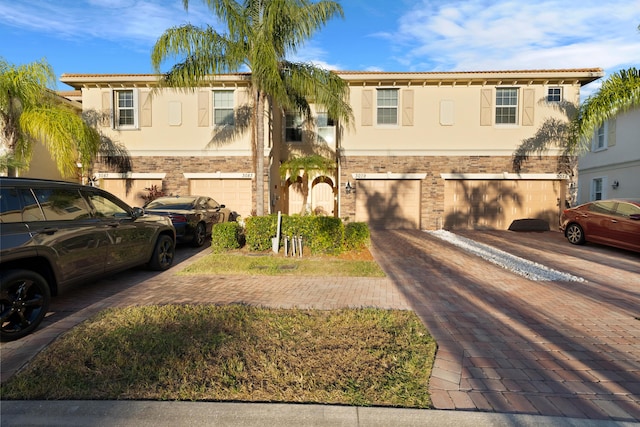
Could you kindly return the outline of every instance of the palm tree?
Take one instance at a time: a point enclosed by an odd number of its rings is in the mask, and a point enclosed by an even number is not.
[[[640,71],[633,67],[626,70],[621,70],[611,75],[608,79],[604,81],[600,89],[582,103],[575,118],[572,122],[567,147],[570,152],[578,154],[589,149],[589,143],[595,131],[608,120],[620,114],[640,106]]]
[[[348,125],[352,116],[351,108],[347,101],[348,86],[337,74],[312,65],[287,61],[286,55],[294,52],[319,29],[335,16],[343,16],[342,8],[336,1],[322,0],[315,3],[308,0],[202,0],[217,18],[226,23],[227,33],[220,33],[210,26],[199,28],[188,24],[168,29],[158,40],[154,46],[152,54],[153,67],[159,72],[161,63],[169,57],[184,56],[183,61],[175,65],[164,76],[161,84],[185,89],[197,87],[213,74],[237,72],[246,67],[251,71],[251,83],[253,110],[252,127],[252,148],[256,181],[256,214],[264,215],[264,115],[268,105],[272,117],[276,108],[302,113],[309,119],[311,112],[309,101],[325,107],[330,116]],[[184,8],[188,8],[189,0],[183,0]]]
[[[315,172],[321,174],[326,174],[335,170],[336,166],[335,161],[317,154],[313,154],[306,156],[294,156],[282,163],[279,170],[281,178],[284,182],[288,174],[292,183],[297,182],[299,177],[299,187],[303,197],[303,202],[300,214],[305,214],[307,209],[309,190],[309,181],[311,173]]]
[[[97,132],[83,121],[74,108],[48,88],[55,85],[55,75],[50,65],[44,60],[18,66],[12,65],[0,57],[0,146],[3,151],[3,165],[8,175],[16,175],[20,169],[28,169],[31,160],[34,143],[41,142],[46,146],[63,177],[71,177],[77,175],[77,163],[90,164],[100,147],[100,138]]]

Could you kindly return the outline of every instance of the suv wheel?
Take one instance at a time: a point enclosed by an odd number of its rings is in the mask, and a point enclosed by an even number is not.
[[[1,323],[0,340],[7,341],[18,339],[30,333],[38,327],[47,312],[51,300],[49,285],[42,276],[29,270],[8,270],[0,273],[0,319]]]
[[[172,238],[166,235],[160,235],[157,240],[149,266],[151,269],[161,271],[166,270],[172,266],[175,253],[175,244]]]

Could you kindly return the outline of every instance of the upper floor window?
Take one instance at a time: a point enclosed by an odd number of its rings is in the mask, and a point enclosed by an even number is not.
[[[317,138],[319,142],[325,142],[330,144],[335,141],[335,124],[333,119],[325,112],[320,112],[317,116],[316,123],[317,121]]]
[[[597,151],[605,149],[607,146],[607,137],[606,139],[607,131],[607,126],[605,122],[595,131],[592,143],[592,151]]]
[[[560,102],[562,99],[562,88],[560,87],[549,87],[547,93],[547,102]]]
[[[285,137],[287,142],[302,142],[302,136],[303,118],[298,114],[286,113],[286,124]]]
[[[518,88],[497,88],[496,93],[496,124],[517,124],[518,110],[517,111],[518,103]]]
[[[116,90],[114,93],[114,104],[116,107],[114,112],[115,114],[114,121],[116,125],[116,128],[133,128],[137,127],[137,101],[136,92],[133,90]]]
[[[217,126],[234,126],[234,92],[230,90],[215,90],[213,93],[214,125]]]
[[[398,125],[398,105],[399,89],[377,89],[377,124],[382,125]]]

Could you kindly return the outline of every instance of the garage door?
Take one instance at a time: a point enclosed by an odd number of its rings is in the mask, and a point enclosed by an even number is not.
[[[245,218],[251,215],[252,207],[251,179],[190,179],[189,183],[191,195],[202,195],[211,197],[221,204],[223,204],[231,210],[237,212],[240,216]]]
[[[444,229],[470,229],[481,228],[506,230],[515,219],[533,218],[546,220],[553,230],[557,225],[559,220],[559,212],[558,201],[565,199],[562,190],[564,181],[558,180],[446,180],[445,185],[445,208]]]
[[[393,180],[375,179],[373,180],[357,180],[356,185],[356,221],[368,223],[370,228],[379,229],[416,229],[420,227],[420,180]]]
[[[162,179],[124,179],[102,178],[100,181],[100,187],[115,195],[126,202],[131,206],[137,207],[141,207],[144,205],[145,201],[142,196],[150,192],[144,188],[151,188],[155,185],[160,191],[162,188]]]

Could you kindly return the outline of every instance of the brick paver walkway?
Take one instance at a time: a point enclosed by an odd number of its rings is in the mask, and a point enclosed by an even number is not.
[[[6,379],[58,335],[105,307],[139,304],[184,303],[242,303],[273,307],[332,308],[371,306],[415,310],[437,340],[439,346],[430,386],[433,402],[437,409],[477,410],[631,421],[640,421],[640,322],[636,319],[640,314],[640,256],[627,252],[593,246],[577,247],[568,244],[559,233],[469,232],[465,235],[559,270],[583,277],[585,282],[532,282],[461,251],[425,233],[417,231],[374,231],[372,252],[389,278],[328,278],[183,276],[175,273],[182,268],[180,264],[161,274],[138,269],[74,289],[54,298],[50,315],[36,332],[18,341],[0,344],[2,380]],[[189,262],[205,254],[189,248],[179,248],[180,261]]]

